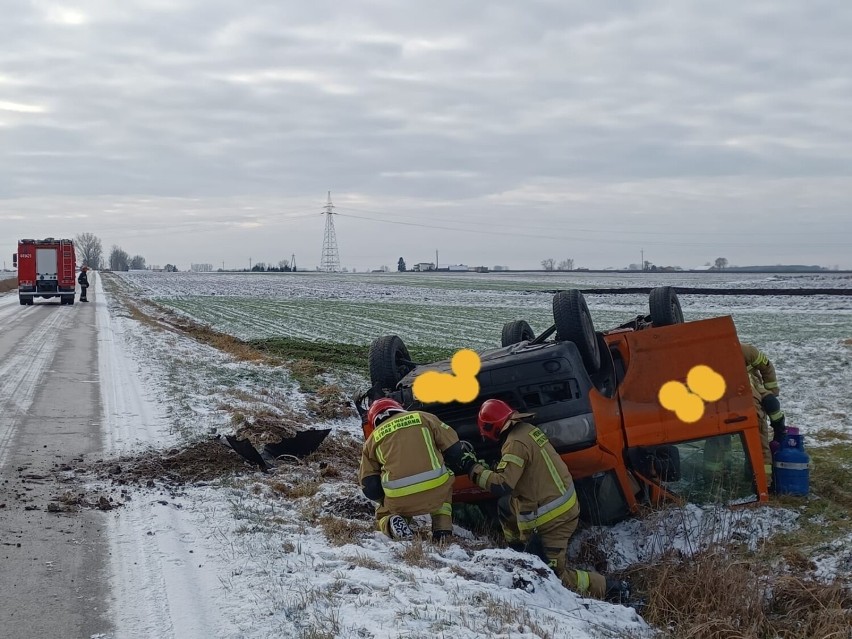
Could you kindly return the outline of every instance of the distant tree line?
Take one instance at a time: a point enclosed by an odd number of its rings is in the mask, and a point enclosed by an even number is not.
[[[75,237],[75,245],[78,261],[81,266],[87,266],[92,269],[97,270],[104,268],[104,260],[103,247],[100,238],[92,233],[87,232],[79,234]],[[146,259],[140,255],[130,256],[127,252],[117,245],[113,245],[106,262],[109,269],[115,271],[142,270],[146,269]]]
[[[296,270],[295,260],[291,266],[288,260],[280,260],[277,265],[277,266],[263,262],[258,262],[252,266],[250,270],[253,272],[291,272]]]
[[[556,260],[553,258],[547,258],[541,261],[542,268],[546,271],[552,271],[556,270],[563,271],[569,271],[574,270],[574,258],[568,258],[564,259],[557,264]]]

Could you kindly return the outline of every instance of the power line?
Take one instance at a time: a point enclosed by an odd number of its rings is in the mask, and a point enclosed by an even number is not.
[[[597,233],[608,235],[617,234],[634,235],[682,235],[693,236],[697,234],[706,235],[719,235],[730,236],[735,231],[717,231],[695,230],[681,231],[659,230],[623,230],[615,228],[586,228],[574,226],[571,222],[563,220],[556,220],[545,225],[533,225],[523,222],[523,228],[528,229],[535,228],[552,231],[555,225],[566,225],[571,232]],[[392,212],[371,210],[345,206],[335,205],[336,209],[342,211],[352,211],[382,215],[391,215],[395,218],[418,219],[423,219],[424,215],[408,215]],[[480,223],[486,224],[490,227],[496,226],[518,228],[518,223],[497,222],[490,218]],[[765,231],[761,230],[761,235],[773,235],[802,237],[802,232]],[[837,230],[819,232],[823,234],[838,235]],[[429,216],[434,219],[434,215],[430,213]],[[847,234],[841,231],[841,235]]]
[[[385,224],[392,224],[439,230],[443,230],[466,233],[475,233],[481,235],[491,235],[532,238],[542,240],[563,240],[567,242],[576,241],[582,239],[575,236],[565,236],[549,233],[545,235],[539,234],[525,233],[521,231],[497,231],[480,227],[475,229],[471,228],[453,227],[395,220],[381,219],[344,213],[336,213],[342,217],[358,219]],[[721,240],[716,242],[695,242],[675,240],[659,241],[643,240],[643,244],[670,246],[674,244],[682,246],[706,246],[726,248],[731,247],[753,247],[758,242],[736,243]],[[822,242],[810,243],[795,241],[795,246],[838,247],[847,247],[849,243],[838,243],[834,244]],[[610,237],[605,240],[608,244],[635,244],[635,239],[615,239]],[[607,232],[607,231],[576,229],[571,229],[577,233],[594,232]],[[692,235],[706,235],[701,230]],[[634,235],[629,231],[619,231],[624,234]]]

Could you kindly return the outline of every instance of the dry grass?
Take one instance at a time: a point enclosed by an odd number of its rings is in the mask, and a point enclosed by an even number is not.
[[[499,599],[483,593],[473,596],[471,603],[483,610],[485,618],[484,626],[477,624],[473,629],[483,633],[483,636],[509,636],[530,634],[541,639],[553,639],[557,636],[566,636],[553,634],[559,629],[549,630],[534,619],[529,609],[522,604],[516,604],[510,601]],[[600,636],[612,636],[608,634]]]
[[[852,440],[852,435],[843,430],[831,428],[823,428],[811,435],[815,439],[821,441],[848,441]],[[844,419],[847,415],[840,413],[836,413],[832,416],[838,419]]]
[[[315,479],[309,479],[294,483],[289,483],[281,481],[272,482],[270,486],[274,492],[288,499],[295,499],[309,497],[313,497],[318,491],[323,482]]]
[[[336,472],[338,476],[356,478],[360,464],[363,442],[359,441],[349,434],[337,432],[332,432],[315,452],[304,459],[309,464],[318,464],[322,471],[331,468],[335,470],[327,471],[326,476],[332,476]]]
[[[17,278],[13,277],[9,278],[0,279],[0,293],[3,293],[18,289]]]
[[[362,536],[370,532],[372,526],[366,522],[347,519],[328,515],[319,518],[318,523],[329,543],[336,546],[340,546],[352,543]]]
[[[837,584],[828,585],[784,575],[779,576],[762,564],[732,555],[729,549],[711,548],[688,559],[665,558],[651,565],[635,570],[632,576],[635,584],[646,594],[647,602],[643,615],[646,620],[663,629],[660,636],[681,639],[757,639],[830,638],[847,639],[852,622],[852,594]]]
[[[428,545],[420,537],[416,536],[412,540],[398,544],[394,548],[394,555],[399,559],[410,565],[422,568],[437,568],[442,564],[427,553]]]
[[[353,556],[346,558],[354,565],[362,567],[366,569],[378,571],[383,571],[387,569],[387,565],[362,554],[358,553]]]
[[[339,386],[333,384],[320,386],[312,396],[307,399],[307,408],[313,413],[319,417],[325,419],[334,419],[351,416],[355,412],[350,400]]]

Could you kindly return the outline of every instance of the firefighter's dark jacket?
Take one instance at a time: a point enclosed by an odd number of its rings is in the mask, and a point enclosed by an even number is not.
[[[81,271],[79,276],[78,277],[78,284],[82,287],[87,287],[90,285],[89,284],[86,271]]]

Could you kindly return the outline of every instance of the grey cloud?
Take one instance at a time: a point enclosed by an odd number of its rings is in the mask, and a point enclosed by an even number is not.
[[[759,208],[800,227],[802,209],[790,204],[790,183],[811,194],[801,205],[848,237],[848,191],[841,186],[852,165],[852,124],[849,119],[852,6],[826,2],[678,3],[588,3],[579,7],[561,2],[298,2],[175,1],[169,2],[77,3],[72,7],[88,20],[77,27],[44,21],[46,6],[16,3],[7,8],[0,29],[5,46],[0,55],[0,197],[16,204],[52,197],[58,210],[69,196],[99,205],[105,195],[124,201],[142,195],[160,199],[175,224],[175,198],[199,198],[211,217],[221,209],[214,198],[255,198],[257,202],[319,199],[327,188],[366,201],[365,209],[393,210],[395,201],[425,212],[452,209],[486,217],[490,207],[509,224],[555,212],[584,222],[589,212],[640,232],[645,222],[610,207],[623,207],[686,229],[692,217],[712,214],[733,182],[741,199],[727,204],[742,212]],[[531,205],[523,196],[548,184],[574,184],[579,200],[563,189]],[[613,200],[613,189],[641,180],[657,192]],[[696,188],[689,198],[657,191],[663,185],[690,183]],[[43,113],[2,110],[3,102],[45,108]],[[113,227],[135,233],[129,221]],[[531,247],[528,265],[538,264]]]

